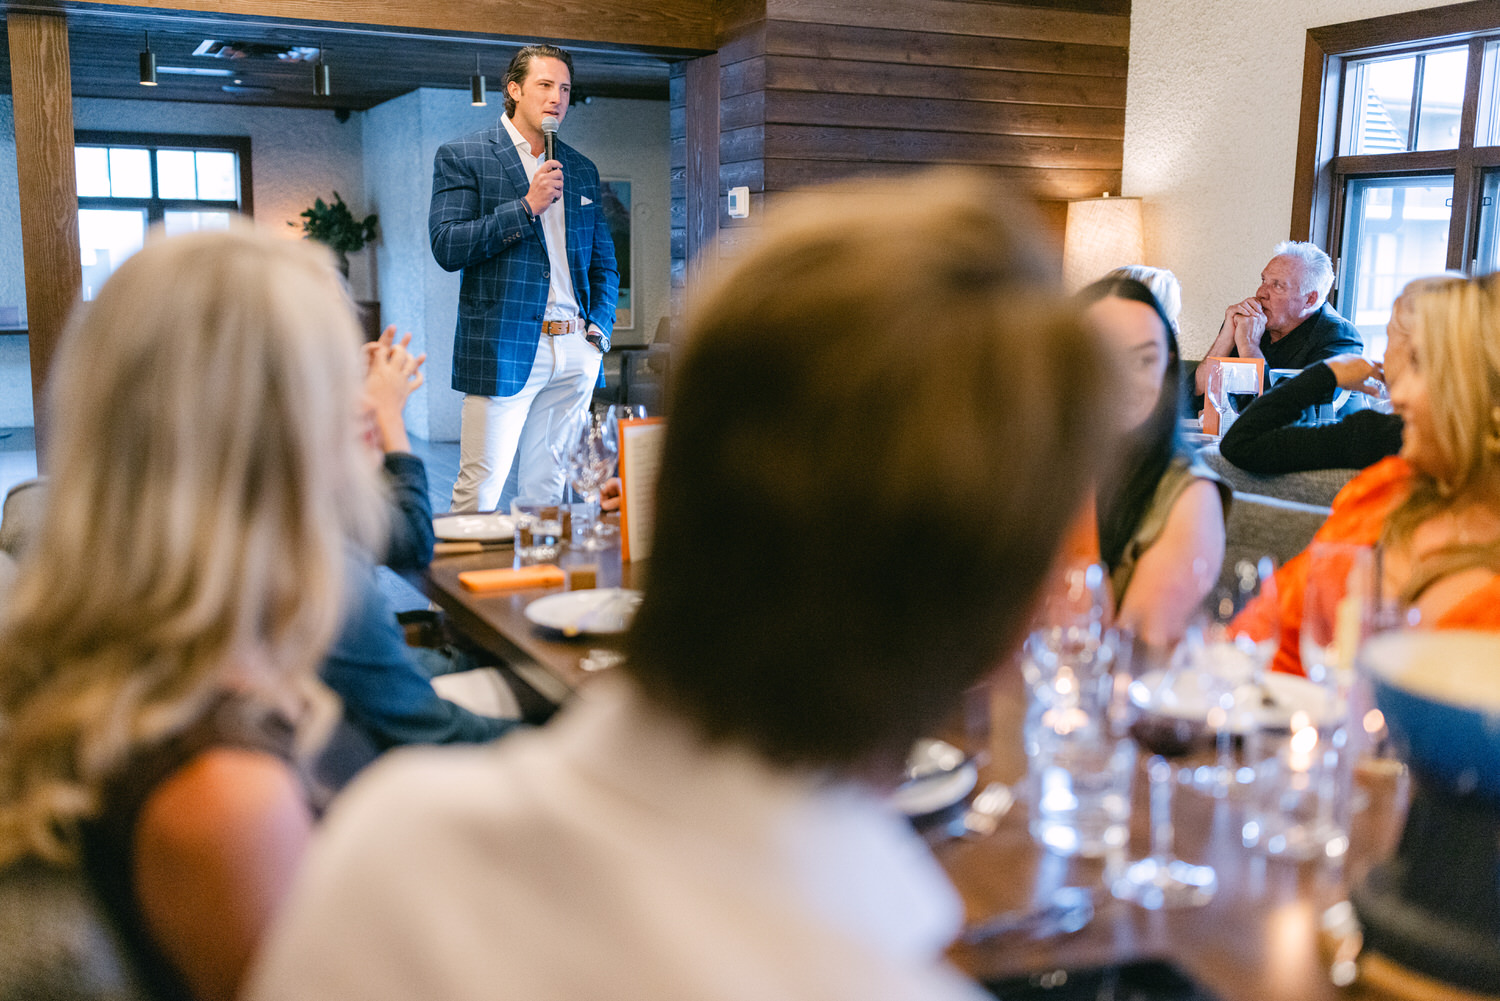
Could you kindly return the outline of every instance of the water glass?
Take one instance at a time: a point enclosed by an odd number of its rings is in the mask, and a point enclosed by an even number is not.
[[[1131,788],[1135,764],[1135,748],[1129,739],[1112,736],[1105,712],[1086,713],[1078,707],[1044,710],[1028,737],[1028,786],[1030,809],[1029,829],[1034,839],[1049,851],[1064,856],[1103,857],[1128,844]]]
[[[1264,855],[1300,861],[1342,857],[1348,849],[1349,801],[1347,786],[1347,731],[1342,727],[1321,726],[1305,712],[1297,712],[1286,728],[1261,728],[1251,736],[1252,754],[1256,759],[1254,784],[1241,834],[1244,845]]]
[[[565,546],[569,529],[566,506],[549,499],[524,497],[512,501],[511,512],[515,528],[514,545],[516,566],[557,562]]]
[[[1032,681],[1023,738],[1028,760],[1026,791],[1030,810],[1030,831],[1037,842],[1055,854],[1101,857],[1127,843],[1131,784],[1135,759],[1134,746],[1114,726],[1112,669],[1122,658],[1122,644],[1129,641],[1113,631],[1102,633],[1095,642],[1062,642],[1063,631],[1056,626],[1034,632],[1027,642],[1028,679]]]

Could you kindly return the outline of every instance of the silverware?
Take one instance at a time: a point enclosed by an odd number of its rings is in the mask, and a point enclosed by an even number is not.
[[[1084,887],[1063,887],[1053,892],[1048,902],[1039,907],[1002,913],[968,927],[962,935],[962,941],[968,944],[980,944],[1003,936],[1022,935],[1035,940],[1058,934],[1068,934],[1079,931],[1089,923],[1094,915],[1093,892]]]

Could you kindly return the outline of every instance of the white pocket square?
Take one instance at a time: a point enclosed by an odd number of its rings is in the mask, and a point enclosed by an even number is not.
[[[593,200],[585,196],[581,196],[581,204],[585,206],[593,204]]]

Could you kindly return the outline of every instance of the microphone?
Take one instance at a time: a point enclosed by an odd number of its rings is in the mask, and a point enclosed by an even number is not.
[[[555,160],[555,136],[559,123],[555,116],[548,115],[544,117],[541,123],[544,145],[544,160]]]

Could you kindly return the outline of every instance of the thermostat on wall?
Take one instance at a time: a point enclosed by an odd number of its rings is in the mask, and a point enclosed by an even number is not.
[[[730,189],[728,193],[728,215],[732,218],[747,218],[749,214],[749,190],[747,186],[738,186]]]

